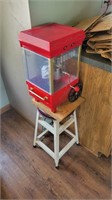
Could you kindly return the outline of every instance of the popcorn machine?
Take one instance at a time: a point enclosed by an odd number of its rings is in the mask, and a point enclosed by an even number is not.
[[[85,33],[82,30],[68,26],[54,23],[52,24],[47,24],[35,27],[31,29],[20,32],[19,36],[19,40],[24,53],[25,66],[26,76],[26,82],[28,86],[29,94],[35,98],[35,100],[41,102],[50,108],[52,112],[56,112],[56,107],[68,99],[72,102],[77,99],[80,95],[82,90],[82,86],[79,80],[79,70],[80,52],[82,43],[85,37]]]

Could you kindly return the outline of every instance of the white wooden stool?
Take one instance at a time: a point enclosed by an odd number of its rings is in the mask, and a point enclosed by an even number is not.
[[[78,132],[77,119],[76,114],[76,110],[79,105],[84,101],[84,98],[81,97],[76,100],[76,101],[72,103],[68,102],[68,101],[63,104],[59,106],[56,113],[54,113],[47,107],[43,104],[39,102],[36,102],[33,98],[33,102],[36,106],[38,108],[41,109],[51,117],[52,117],[53,124],[52,125],[48,123],[48,122],[41,118],[40,119],[41,114],[37,108],[37,111],[36,120],[35,124],[34,141],[33,146],[36,147],[37,145],[39,146],[52,157],[55,161],[55,166],[58,167],[59,160],[76,142],[77,144],[79,143]],[[48,131],[53,134],[54,138],[54,151],[52,151],[47,145],[46,146],[42,140],[43,137]],[[66,133],[72,138],[70,142],[60,151],[59,150],[59,145],[60,137],[59,137],[62,132],[64,132]],[[73,123],[74,123],[75,133],[73,133],[67,128]],[[38,132],[38,128],[39,124],[46,129],[41,132],[41,133]],[[67,119],[63,124],[59,123],[63,121],[62,120],[66,119],[67,117]]]

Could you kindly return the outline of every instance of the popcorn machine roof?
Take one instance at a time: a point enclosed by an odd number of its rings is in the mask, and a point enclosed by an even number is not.
[[[81,45],[85,37],[85,34],[83,30],[60,24],[53,23],[51,24],[47,24],[32,28],[32,29],[21,31],[19,35],[19,39],[21,46],[25,48],[40,54],[48,58],[51,58],[60,55],[60,54],[68,51],[69,50]]]

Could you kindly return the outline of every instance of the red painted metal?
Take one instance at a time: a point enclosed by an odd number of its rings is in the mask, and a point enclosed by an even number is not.
[[[35,85],[28,81],[26,81],[27,85],[28,85],[28,89],[33,91],[36,95],[37,94],[43,98],[46,97],[48,97],[44,100],[40,99],[40,98],[33,94],[29,91],[29,93],[31,96],[35,98],[35,100],[36,100],[43,103],[44,104],[52,110],[52,112],[56,112],[56,107],[60,105],[62,103],[67,99],[68,99],[68,93],[69,93],[71,88],[70,85],[67,85],[53,94],[52,95],[35,86]],[[72,82],[72,86],[78,83],[79,81],[78,77],[77,79]]]
[[[42,25],[28,30],[22,31],[21,31],[19,35],[19,39],[21,46],[34,52],[44,56],[48,58],[52,58],[57,56],[70,50],[81,45],[85,37],[85,34],[83,30],[76,28],[60,24],[53,23],[53,24]]]

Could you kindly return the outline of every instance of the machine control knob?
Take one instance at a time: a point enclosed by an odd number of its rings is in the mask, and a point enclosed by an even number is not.
[[[79,86],[75,86],[74,88],[75,92],[79,92],[80,91],[80,87]]]
[[[77,84],[73,86],[68,95],[68,99],[70,102],[74,102],[77,98],[78,99],[79,96],[81,96],[82,90],[82,83],[80,82],[78,83]]]

